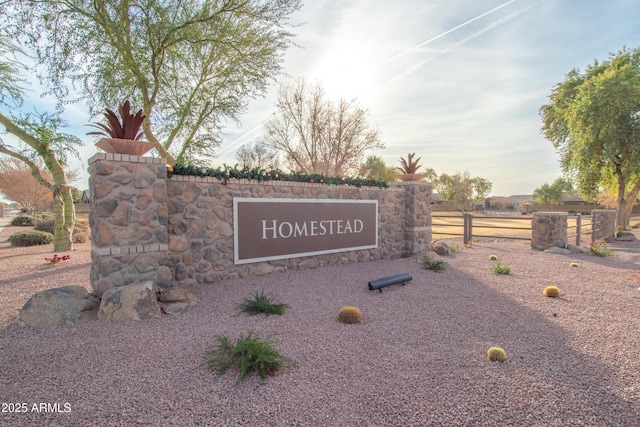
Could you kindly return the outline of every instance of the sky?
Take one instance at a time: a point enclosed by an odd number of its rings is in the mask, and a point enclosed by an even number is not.
[[[542,184],[552,182],[562,175],[556,151],[540,132],[541,122],[538,111],[546,103],[553,87],[573,68],[584,69],[596,59],[603,60],[623,47],[640,48],[640,11],[635,0],[402,0],[395,2],[376,0],[307,0],[300,11],[293,15],[292,22],[300,25],[294,29],[296,46],[286,52],[283,65],[286,76],[281,76],[264,97],[253,100],[238,124],[230,121],[223,130],[223,141],[212,167],[236,163],[235,152],[241,145],[254,142],[262,136],[262,124],[273,115],[279,87],[300,77],[319,82],[330,97],[356,98],[369,112],[370,125],[378,129],[385,148],[369,153],[381,156],[388,165],[399,166],[398,159],[414,152],[421,158],[421,164],[441,174],[470,173],[490,180],[493,184],[491,195],[506,196],[531,193]],[[87,188],[87,159],[97,152],[94,138],[86,135],[91,118],[82,104],[69,105],[64,115],[70,126],[68,130],[87,143],[81,151],[82,162],[70,165],[80,170],[79,189]]]

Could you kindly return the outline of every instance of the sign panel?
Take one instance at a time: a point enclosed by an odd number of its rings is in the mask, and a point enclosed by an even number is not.
[[[234,263],[239,264],[373,248],[378,247],[378,200],[290,199],[274,199],[234,198]]]

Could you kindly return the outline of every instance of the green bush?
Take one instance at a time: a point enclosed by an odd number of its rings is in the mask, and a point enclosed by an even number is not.
[[[21,214],[16,216],[11,220],[10,226],[33,226],[34,224],[34,220],[32,215]]]
[[[436,259],[437,260],[428,259],[424,259],[422,262],[423,267],[426,269],[431,270],[437,272],[441,272],[445,271],[447,267],[447,263],[445,261]]]
[[[511,273],[511,267],[503,265],[502,264],[498,262],[491,270],[492,274],[496,275],[503,274],[507,275]]]
[[[268,315],[272,314],[283,315],[285,308],[289,305],[280,303],[273,303],[272,300],[273,296],[265,294],[263,289],[259,294],[256,290],[254,294],[253,299],[245,298],[244,302],[238,306],[240,311],[249,315],[256,315],[262,313]]]
[[[84,223],[76,221],[74,225],[74,230],[72,240],[75,243],[84,243],[90,240],[90,229],[88,225]],[[55,219],[45,219],[47,220],[40,221],[36,224],[35,229],[41,231],[47,232],[53,235],[55,231]]]
[[[9,240],[12,246],[33,246],[49,244],[53,241],[53,235],[47,232],[35,230],[29,230],[16,233],[10,236]]]
[[[284,368],[297,366],[294,362],[279,353],[274,347],[277,343],[271,339],[261,340],[253,331],[249,331],[246,337],[241,335],[233,345],[227,336],[219,335],[215,337],[216,345],[209,348],[205,354],[205,361],[203,365],[210,369],[215,369],[219,375],[223,375],[231,367],[239,368],[240,374],[237,384],[249,378],[255,373],[263,380]]]

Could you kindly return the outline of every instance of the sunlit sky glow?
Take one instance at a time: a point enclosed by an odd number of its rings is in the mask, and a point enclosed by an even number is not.
[[[535,188],[560,176],[558,156],[552,146],[540,133],[541,122],[538,113],[554,86],[574,67],[583,69],[595,59],[601,60],[625,46],[640,47],[640,9],[635,0],[438,0],[404,0],[396,2],[377,0],[307,0],[301,11],[293,15],[293,21],[302,25],[294,30],[296,44],[285,55],[285,75],[277,79],[280,84],[301,77],[320,82],[331,97],[357,98],[370,112],[370,123],[378,128],[386,148],[373,153],[381,156],[389,165],[398,166],[398,158],[412,152],[422,157],[421,164],[435,169],[438,174],[469,171],[472,176],[480,176],[493,181],[493,195],[530,194]],[[252,101],[239,127],[232,121],[227,124],[215,166],[235,163],[235,151],[244,144],[254,142],[261,136],[262,123],[272,117],[279,84],[273,84],[266,96]],[[71,126],[71,132],[82,138],[88,146],[82,150],[83,164],[77,165],[84,175],[77,187],[86,188],[86,160],[96,152],[93,139],[85,135],[90,120],[83,105],[71,105],[64,116]]]

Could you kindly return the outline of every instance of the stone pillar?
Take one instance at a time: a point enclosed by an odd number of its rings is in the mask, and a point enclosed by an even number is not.
[[[431,194],[431,184],[426,182],[416,181],[409,181],[396,184],[404,189],[405,207],[404,224],[405,256],[415,256],[427,253],[430,247],[432,231],[431,214],[431,206],[429,202]]]
[[[4,205],[0,204],[0,217],[4,217],[5,215],[4,209]]]
[[[167,192],[166,188],[167,168],[165,159],[104,153],[98,153],[89,160],[90,188],[90,201],[91,205],[90,218],[92,250],[91,249],[92,264],[90,278],[93,290],[99,296],[109,289],[142,281],[151,280],[158,285],[166,287],[170,286],[172,281],[171,273],[167,265],[168,255],[167,210]]]
[[[532,231],[531,246],[532,249],[543,250],[553,247],[565,248],[567,244],[568,213],[541,212],[533,214],[531,222]]]
[[[591,240],[595,242],[603,238],[614,237],[616,232],[616,210],[607,210],[597,209],[592,211],[592,233]]]

